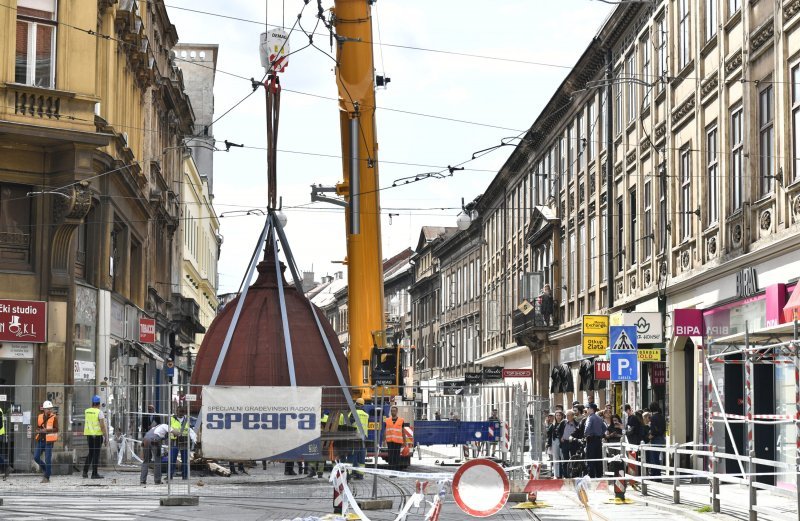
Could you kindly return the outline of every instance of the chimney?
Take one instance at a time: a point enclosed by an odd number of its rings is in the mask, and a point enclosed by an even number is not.
[[[307,291],[315,286],[314,277],[314,271],[303,271],[303,279],[302,286],[305,292]]]

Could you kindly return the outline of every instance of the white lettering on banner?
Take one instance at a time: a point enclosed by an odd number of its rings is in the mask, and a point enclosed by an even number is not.
[[[675,325],[675,332],[677,336],[702,336],[699,327],[695,326],[685,326]]]
[[[292,459],[315,460],[321,458],[321,387],[252,387],[204,386],[202,395],[203,407],[201,411],[202,431],[201,437],[204,457],[212,459],[248,460],[269,459]]]

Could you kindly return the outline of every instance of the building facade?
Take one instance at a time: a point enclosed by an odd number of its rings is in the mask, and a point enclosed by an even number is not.
[[[182,75],[169,54],[178,39],[163,2],[78,2],[63,0],[12,0],[9,8],[0,10],[0,94],[4,100],[0,115],[0,300],[37,301],[46,304],[46,338],[21,343],[22,360],[0,360],[0,377],[15,390],[8,393],[10,403],[23,405],[27,411],[48,398],[60,408],[59,458],[71,461],[75,450],[80,450],[82,437],[72,437],[72,431],[81,431],[82,411],[93,393],[104,394],[109,406],[110,425],[115,434],[134,434],[139,430],[138,416],[128,412],[144,410],[149,402],[164,411],[169,397],[151,384],[166,383],[165,359],[169,353],[169,334],[180,320],[172,310],[172,295],[177,283],[180,243],[174,236],[181,216],[177,187],[183,174],[183,139],[193,133],[193,110],[184,91]],[[16,468],[28,466],[25,431],[21,430],[10,439]]]

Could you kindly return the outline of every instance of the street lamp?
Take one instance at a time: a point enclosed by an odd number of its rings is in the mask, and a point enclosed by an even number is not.
[[[468,229],[471,225],[478,217],[478,212],[474,210],[469,210],[465,207],[464,203],[464,199],[462,197],[462,212],[458,215],[456,220],[456,224],[459,230],[463,231]]]

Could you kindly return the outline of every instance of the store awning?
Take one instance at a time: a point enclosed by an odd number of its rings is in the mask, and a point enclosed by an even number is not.
[[[796,284],[792,294],[783,309],[784,321],[790,323],[800,319],[800,283]]]
[[[164,359],[159,355],[151,348],[145,344],[133,341],[132,343],[135,347],[141,351],[148,357],[158,362],[163,363]]]

